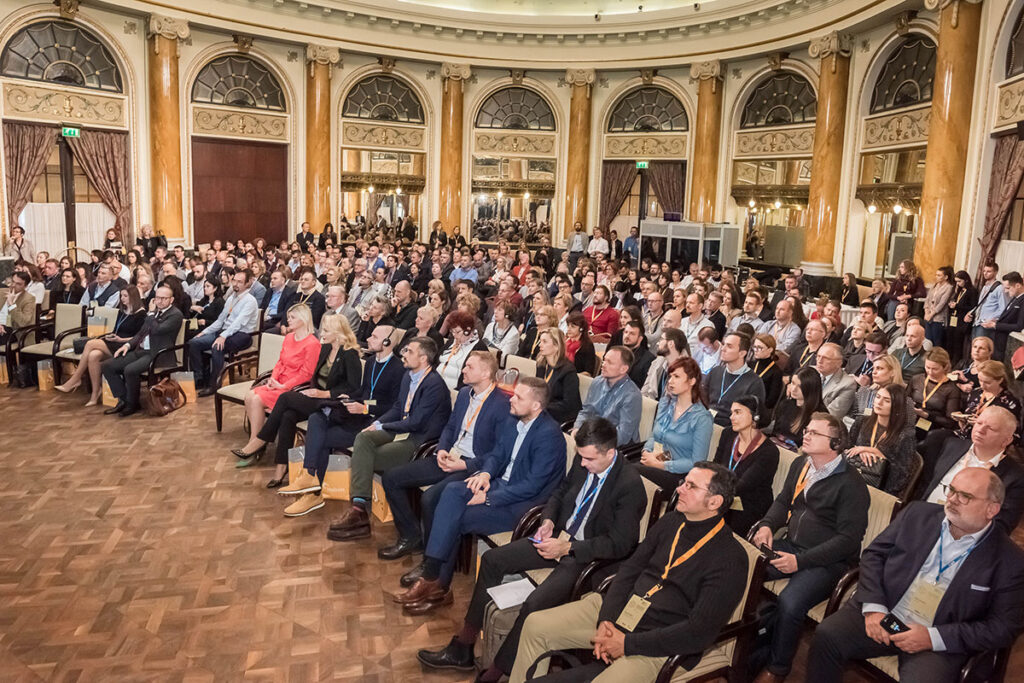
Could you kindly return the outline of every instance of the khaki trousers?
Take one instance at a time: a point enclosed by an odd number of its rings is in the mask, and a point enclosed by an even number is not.
[[[524,624],[518,650],[509,683],[523,683],[528,670],[539,656],[550,650],[593,648],[592,639],[596,631],[598,617],[603,597],[591,592],[578,601],[557,607],[532,613],[527,618]],[[632,655],[616,660],[594,679],[595,683],[642,683],[655,680],[667,658]],[[547,672],[547,660],[538,666],[535,676],[540,676]]]

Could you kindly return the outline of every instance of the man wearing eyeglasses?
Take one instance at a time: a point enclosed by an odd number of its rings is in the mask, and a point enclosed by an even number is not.
[[[868,519],[870,499],[866,484],[856,469],[848,464],[842,454],[847,446],[847,431],[839,419],[826,412],[813,413],[803,435],[802,456],[794,460],[781,491],[764,518],[752,526],[752,542],[756,547],[766,546],[776,552],[765,574],[766,581],[788,579],[788,583],[779,594],[775,611],[770,616],[750,658],[750,673],[759,673],[754,683],[780,683],[788,675],[801,635],[804,620],[809,610],[829,596],[841,576],[857,562]],[[777,539],[774,532],[787,528],[785,536]]]
[[[846,660],[893,656],[899,659],[899,680],[938,683],[958,681],[963,664],[976,652],[1010,647],[1024,626],[1024,554],[997,521],[1006,491],[996,473],[984,467],[968,467],[958,472],[944,488],[945,506],[913,502],[865,550],[861,559],[859,585],[853,598],[816,628],[808,661],[807,680],[822,683],[840,682]]]
[[[871,386],[873,365],[876,360],[886,353],[888,342],[887,337],[884,332],[876,330],[869,333],[865,338],[863,349],[863,353],[854,354],[848,359],[846,370],[855,380],[859,386],[866,387]]]
[[[965,468],[980,467],[990,470],[1002,481],[1006,494],[995,522],[1011,534],[1024,513],[1024,468],[1005,451],[1012,442],[1017,425],[1017,417],[1005,408],[990,404],[978,416],[971,430],[971,440],[953,438],[925,441],[921,453],[925,463],[934,463],[934,471],[926,471],[920,479],[923,483],[911,498],[944,505],[947,499],[944,487],[949,485],[958,473]]]
[[[816,367],[822,378],[822,400],[830,413],[840,419],[848,414],[854,403],[858,385],[855,379],[842,370],[843,358],[842,351],[839,345],[832,343],[825,343],[817,350],[815,362]]]

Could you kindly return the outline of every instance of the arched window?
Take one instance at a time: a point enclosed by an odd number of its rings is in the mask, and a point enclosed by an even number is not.
[[[1024,8],[1022,8],[1015,20],[1009,42],[1006,59],[1006,77],[1009,78],[1016,76],[1024,72]]]
[[[612,111],[608,126],[608,133],[636,132],[664,132],[688,130],[688,119],[681,102],[671,92],[659,87],[643,87],[626,94],[620,99]]]
[[[495,92],[484,101],[476,117],[475,126],[479,128],[525,130],[555,130],[555,122],[553,113],[547,102],[535,91],[520,87],[507,87]]]
[[[921,36],[913,36],[905,39],[887,60],[875,84],[871,100],[870,113],[877,113],[931,101],[935,73],[936,53],[936,46],[929,38]]]
[[[192,88],[192,101],[196,102],[248,108],[282,111],[286,110],[285,95],[277,79],[264,65],[250,57],[242,55],[227,55],[211,60],[199,73]]]
[[[28,25],[17,32],[6,45],[0,58],[0,73],[4,76],[123,93],[122,77],[111,52],[95,35],[83,27],[61,20],[45,20]]]
[[[343,116],[347,117],[416,124],[425,124],[423,109],[418,98],[409,86],[397,78],[386,75],[372,75],[358,82],[350,91],[344,102],[343,109]]]
[[[762,127],[801,124],[814,121],[816,114],[816,97],[813,89],[807,79],[795,73],[781,72],[768,77],[758,85],[748,98],[743,111],[740,127],[744,129]]]

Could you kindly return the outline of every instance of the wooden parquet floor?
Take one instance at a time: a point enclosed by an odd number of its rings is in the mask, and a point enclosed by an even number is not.
[[[0,388],[0,637],[0,683],[39,681],[82,682],[178,681],[192,683],[243,681],[408,683],[472,680],[466,674],[425,672],[415,658],[416,649],[444,645],[460,625],[472,586],[469,576],[456,575],[456,604],[424,617],[406,617],[391,599],[400,575],[413,566],[413,557],[387,564],[376,559],[376,546],[394,540],[393,526],[376,524],[374,540],[342,545],[326,540],[326,523],[347,505],[335,502],[305,518],[287,519],[280,513],[287,501],[263,487],[271,471],[265,467],[237,470],[229,449],[243,443],[240,407],[227,406],[223,435],[215,432],[212,398],[161,419],[104,417],[101,408],[82,408],[86,395]],[[805,646],[791,680],[800,680]]]

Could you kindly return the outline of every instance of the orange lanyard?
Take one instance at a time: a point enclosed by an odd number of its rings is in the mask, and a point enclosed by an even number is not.
[[[591,309],[592,311],[590,318],[590,325],[592,329],[595,320],[604,312],[598,310],[597,307],[592,305]]]
[[[791,506],[787,516],[787,524],[792,515],[792,507],[796,500],[803,491],[806,485],[806,479],[810,464],[809,460],[805,464],[798,478],[791,501]]]
[[[491,392],[495,389],[495,384],[492,383],[487,391],[482,394],[477,408],[473,415],[469,418],[464,427],[460,439],[465,437],[468,433],[473,423],[481,411],[483,406]]]
[[[993,403],[993,402],[998,395],[994,395],[987,400],[982,400],[976,410],[974,415],[980,415],[983,410]],[[984,394],[981,395],[984,396]]]
[[[553,373],[555,368],[553,365],[548,371],[545,376],[545,383],[550,382],[550,380],[553,375]]]
[[[766,372],[770,369],[775,365],[776,361],[773,360],[772,362],[765,367],[762,371],[758,373],[758,376],[763,378]]]
[[[410,379],[410,387],[405,406],[404,411],[406,415],[409,413],[414,396],[414,392],[411,385],[411,377]],[[426,375],[425,373],[423,378],[421,378],[420,385],[425,379]],[[417,389],[420,387],[417,385]]]
[[[947,381],[945,378],[941,381],[937,383],[930,393],[927,390],[927,384],[929,380],[926,378],[924,381],[924,397],[922,403],[922,409],[925,405],[930,399],[943,384]]]
[[[538,328],[534,328],[538,330],[531,348],[531,358],[535,355],[537,347],[539,343],[539,338],[540,332]]]
[[[871,437],[870,442],[870,447],[874,448],[878,442],[880,438],[884,439],[887,431],[883,431],[881,437],[876,438],[877,436],[878,422],[876,421],[873,428]]]
[[[808,351],[809,353],[811,349],[808,345],[804,350],[801,355],[800,363],[800,367],[804,367],[807,361],[808,355]],[[816,354],[816,351],[812,352]]]
[[[452,359],[455,355],[460,349],[461,345],[454,345],[454,343],[451,351],[440,371],[442,375],[450,363]]]
[[[724,528],[724,518],[722,518],[707,534],[688,550],[679,557],[675,557],[676,548],[681,533],[686,524],[685,521],[679,526],[670,550],[669,560],[665,567],[659,582],[650,588],[644,596],[645,599],[649,598],[662,589],[662,584],[671,570],[681,565],[690,559],[719,532]]]

